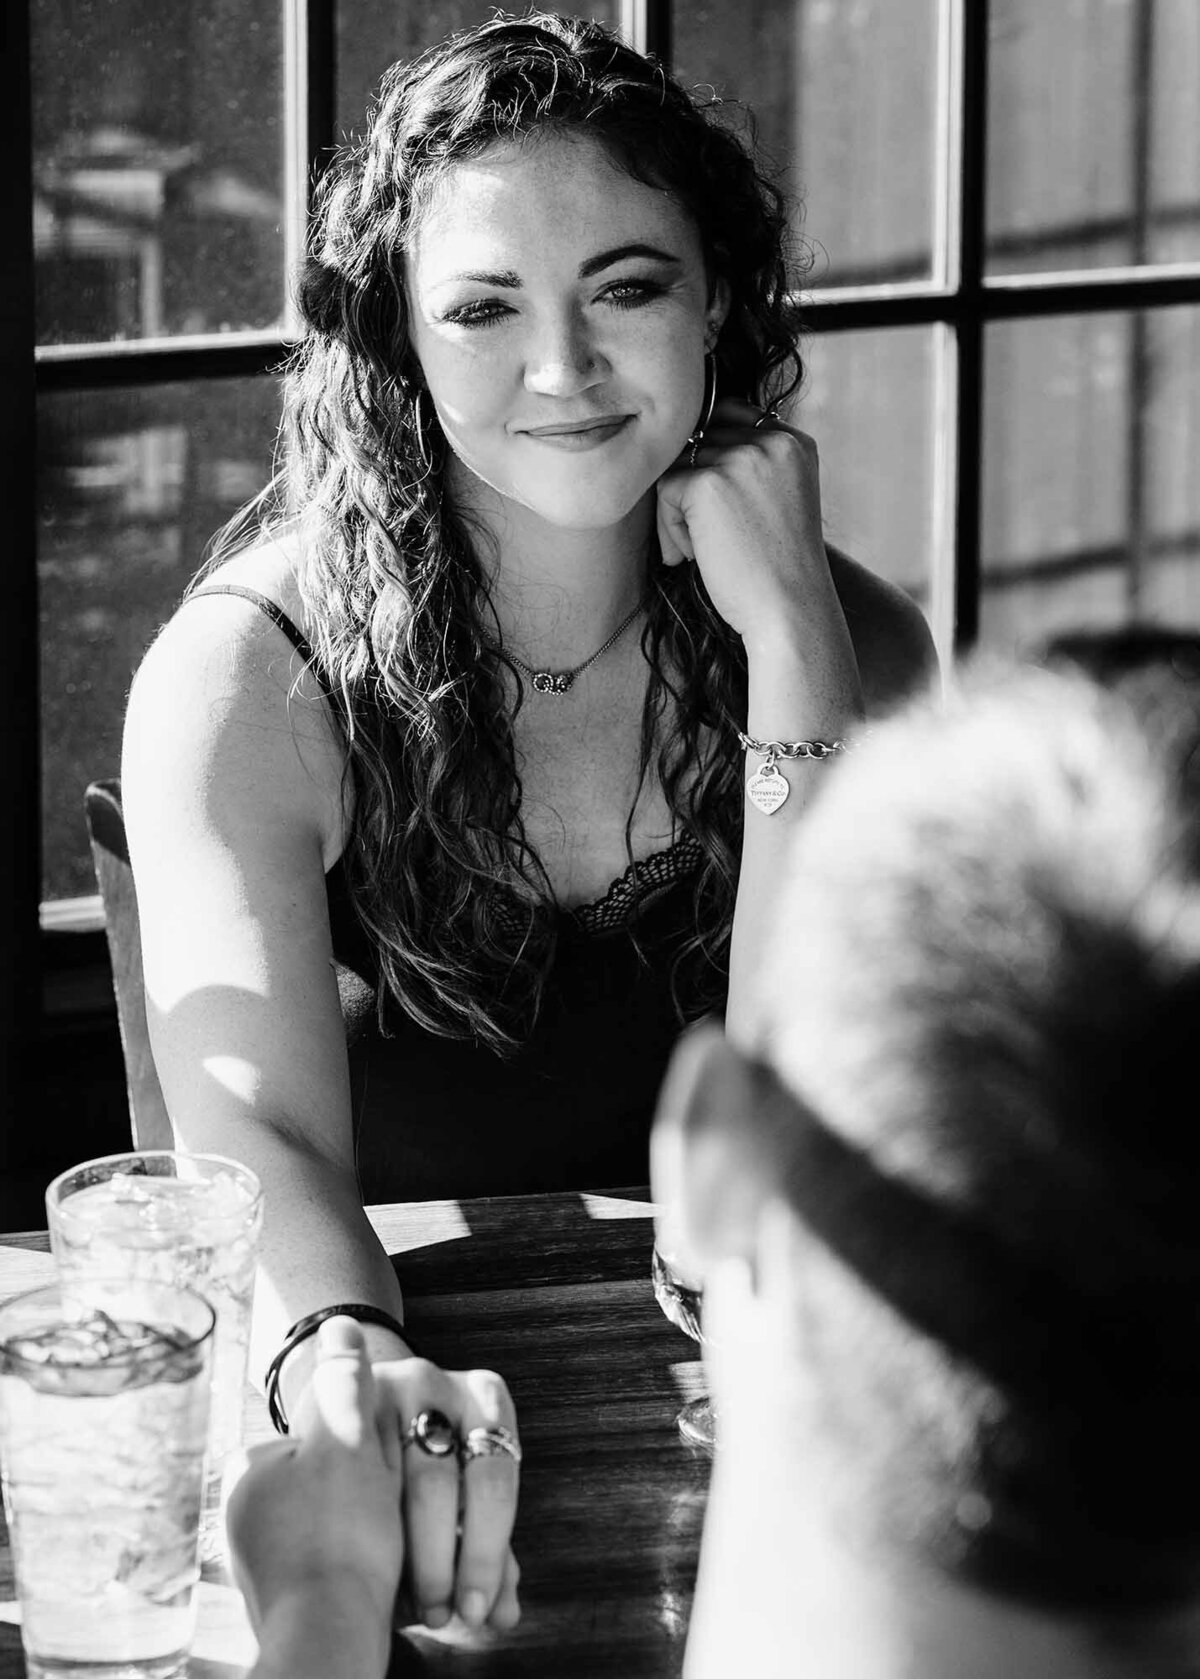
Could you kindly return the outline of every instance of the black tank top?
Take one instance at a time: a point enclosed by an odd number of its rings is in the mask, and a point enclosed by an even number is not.
[[[644,1185],[649,1179],[648,1142],[655,1101],[671,1050],[684,1022],[723,1004],[724,976],[711,973],[678,1002],[672,995],[671,966],[693,923],[695,877],[703,855],[697,841],[687,837],[625,872],[596,903],[558,911],[555,957],[537,1023],[517,1054],[503,1059],[483,1045],[435,1037],[394,1005],[386,1010],[387,1034],[380,1032],[376,1004],[379,976],[376,954],[354,911],[340,861],[326,875],[331,937],[349,1052],[357,1168],[364,1202]],[[245,598],[269,616],[314,669],[313,650],[286,614],[269,598],[239,584],[197,587],[186,598],[225,593]]]

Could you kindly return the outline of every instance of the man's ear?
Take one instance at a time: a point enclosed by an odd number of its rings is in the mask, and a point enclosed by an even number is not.
[[[776,1157],[780,1128],[779,1107],[788,1097],[765,1068],[743,1055],[715,1023],[706,1022],[685,1032],[677,1044],[662,1087],[651,1142],[652,1194],[658,1210],[658,1246],[682,1274],[698,1283],[713,1262],[736,1255],[753,1261],[761,1213],[766,1203],[778,1198],[781,1163]]]

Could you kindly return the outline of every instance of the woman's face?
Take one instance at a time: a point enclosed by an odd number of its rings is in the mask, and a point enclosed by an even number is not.
[[[603,529],[626,516],[674,461],[697,422],[704,394],[704,352],[715,340],[727,306],[723,285],[710,290],[697,229],[668,194],[635,181],[614,165],[598,141],[541,135],[526,143],[499,143],[477,159],[455,165],[436,191],[407,254],[405,271],[413,341],[437,415],[452,452],[447,471],[452,491],[479,505],[479,482],[557,527]]]

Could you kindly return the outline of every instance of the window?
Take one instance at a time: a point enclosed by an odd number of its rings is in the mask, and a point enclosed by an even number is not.
[[[1200,625],[1200,494],[1191,465],[1200,447],[1200,10],[1184,0],[749,0],[742,7],[676,6],[671,41],[678,69],[754,107],[767,148],[785,162],[804,206],[798,233],[809,255],[809,381],[795,412],[821,444],[824,512],[831,537],[922,600],[944,653],[976,643],[1023,652],[1063,627],[1114,627],[1136,618]]]
[[[944,656],[975,643],[1023,649],[1063,626],[1118,624],[1134,617],[1200,621],[1200,7],[1186,0],[603,0],[586,11],[663,55],[685,79],[748,102],[763,144],[804,206],[795,231],[809,256],[807,380],[794,414],[822,446],[824,511],[832,540],[907,588],[926,607]],[[81,801],[86,780],[117,771],[122,706],[132,671],[222,522],[269,474],[277,413],[276,371],[293,327],[287,280],[301,243],[307,189],[331,143],[354,131],[386,64],[494,11],[487,0],[190,0],[30,0],[32,269],[36,279],[37,467],[14,487],[36,503],[42,711],[40,843],[28,812],[20,855],[40,858],[45,921],[77,926],[96,912]],[[22,570],[12,609],[31,614],[32,590]],[[21,810],[36,785],[27,755],[20,770]]]

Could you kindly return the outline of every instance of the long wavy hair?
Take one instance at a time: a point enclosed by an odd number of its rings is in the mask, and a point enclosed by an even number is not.
[[[476,545],[442,486],[445,451],[410,337],[402,258],[433,188],[456,164],[496,145],[549,131],[597,139],[632,178],[668,192],[696,223],[711,280],[725,279],[732,301],[715,350],[720,390],[761,402],[786,400],[800,384],[786,205],[714,94],[695,96],[601,26],[551,14],[495,17],[386,72],[363,141],[343,148],[323,177],[297,297],[307,330],[286,373],[280,468],[268,506],[300,532],[299,584],[316,665],[344,739],[353,819],[344,868],[356,911],[379,957],[379,1022],[384,1031],[392,998],[429,1031],[512,1053],[533,1029],[554,951],[556,919],[551,886],[524,831],[505,673],[520,676],[493,644],[496,622]],[[714,610],[696,568],[650,564],[643,648],[650,672],[642,723],[639,790],[656,773],[681,830],[700,844],[691,929],[673,957],[672,985],[681,1019],[713,1005],[723,988],[740,852],[742,805],[733,730],[745,723],[746,669],[741,641]],[[625,827],[631,864],[632,808]]]

